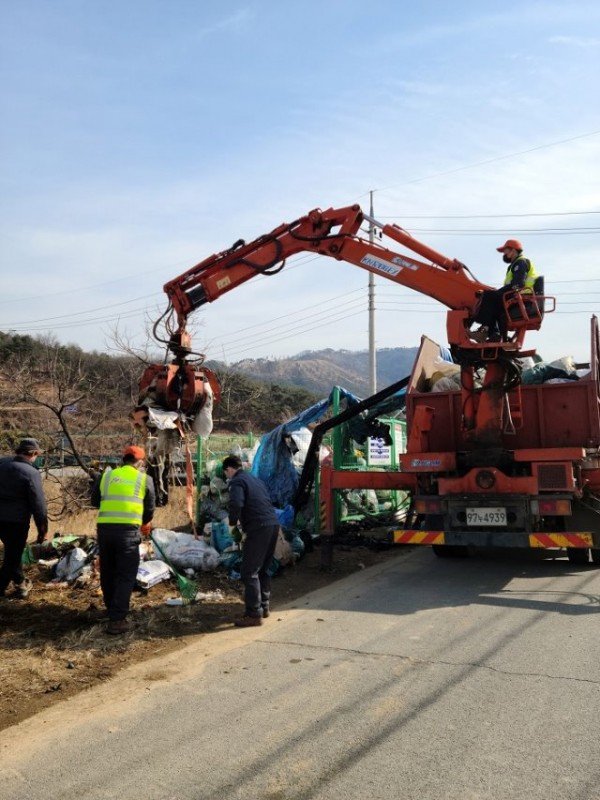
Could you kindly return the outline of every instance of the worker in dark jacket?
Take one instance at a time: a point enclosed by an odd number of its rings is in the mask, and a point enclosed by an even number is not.
[[[270,612],[271,577],[267,571],[275,550],[279,529],[279,523],[265,485],[261,480],[243,471],[241,458],[231,455],[223,459],[223,471],[229,482],[229,521],[232,526],[240,524],[245,536],[242,552],[241,579],[245,588],[245,614],[233,623],[240,628],[261,625]]]
[[[37,441],[31,438],[21,440],[16,449],[14,457],[0,459],[0,538],[4,547],[4,558],[0,573],[0,597],[4,596],[7,588],[11,581],[15,586],[15,597],[23,599],[27,597],[32,587],[32,583],[24,577],[21,565],[23,553],[26,546],[31,518],[33,516],[38,532],[37,543],[43,542],[48,532],[47,508],[40,475],[33,462],[42,451]]]
[[[92,490],[91,504],[98,509],[97,529],[100,561],[100,577],[103,596],[109,619],[107,634],[121,634],[129,629],[127,615],[139,565],[140,527],[151,522],[155,508],[155,493],[153,481],[145,472],[145,450],[140,446],[127,446],[123,453],[123,465],[115,469],[108,468],[97,480]]]
[[[523,245],[517,239],[509,239],[500,247],[496,248],[502,255],[503,261],[508,265],[503,286],[496,290],[490,290],[484,291],[476,321],[482,324],[478,330],[473,332],[472,337],[476,342],[495,341],[504,341],[507,337],[507,326],[506,313],[504,305],[504,296],[509,292],[517,290],[524,294],[532,294],[535,281],[537,275],[533,262],[523,255]]]

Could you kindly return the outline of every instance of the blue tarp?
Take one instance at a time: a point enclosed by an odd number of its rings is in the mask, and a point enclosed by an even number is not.
[[[267,486],[271,500],[276,507],[282,509],[291,502],[299,482],[299,477],[291,459],[291,453],[284,440],[286,436],[323,418],[333,402],[334,389],[329,397],[320,401],[263,436],[253,461],[251,473],[262,480]],[[350,392],[338,386],[340,395],[348,408],[362,401]]]
[[[333,402],[334,389],[328,398],[323,399],[262,437],[259,447],[253,461],[251,473],[262,480],[266,484],[272,501],[277,508],[284,509],[293,499],[299,480],[299,476],[292,462],[291,453],[284,440],[286,436],[323,418]],[[369,423],[380,416],[388,416],[404,408],[406,389],[402,389],[361,415],[349,421],[350,434],[357,441],[363,441],[370,434]],[[361,399],[341,387],[337,387],[347,409],[359,403]],[[453,362],[448,348],[440,346],[440,355],[445,361]]]

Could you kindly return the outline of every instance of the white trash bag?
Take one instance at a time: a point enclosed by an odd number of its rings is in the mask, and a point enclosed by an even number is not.
[[[56,566],[55,571],[54,580],[61,581],[72,582],[79,576],[83,569],[88,558],[87,553],[81,548],[77,547],[70,551],[64,556],[60,560]]]
[[[144,589],[148,589],[153,586],[169,578],[171,574],[169,567],[160,559],[141,562],[138,569],[136,580],[139,586]]]

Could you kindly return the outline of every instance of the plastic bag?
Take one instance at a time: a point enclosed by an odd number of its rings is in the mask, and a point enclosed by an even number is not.
[[[228,523],[225,520],[220,522],[211,522],[211,528],[210,541],[212,547],[221,553],[233,544],[234,540],[230,532]]]
[[[291,544],[294,555],[296,559],[300,559],[305,553],[305,544],[303,540],[299,534],[295,534],[292,540]]]
[[[138,585],[142,588],[147,589],[169,578],[171,574],[169,567],[161,559],[142,562],[139,566],[136,578]]]
[[[274,558],[283,566],[287,565],[293,562],[294,556],[292,545],[283,535],[283,534],[280,528],[274,554]]]
[[[239,568],[242,556],[240,551],[236,551],[234,552],[227,552],[222,554],[219,558],[220,565],[225,569],[229,571],[229,577],[235,579],[239,579]]]
[[[88,557],[87,553],[81,548],[77,547],[72,550],[61,559],[56,566],[54,576],[56,580],[70,582],[75,580],[82,571]]]
[[[219,566],[220,562],[220,555],[217,550],[209,546],[207,546],[203,554],[201,569],[204,571],[211,571],[215,569]]]
[[[455,391],[461,389],[460,375],[449,377],[441,377],[432,384],[431,392]]]
[[[207,571],[215,568],[219,562],[219,552],[201,539],[196,539],[192,536],[188,534],[179,534],[179,538],[172,542],[168,545],[165,554],[177,569],[183,569],[190,568],[196,570],[200,570]]]
[[[295,511],[293,506],[288,504],[282,509],[275,509],[276,517],[277,515],[278,523],[284,528],[288,528],[292,526],[294,522]]]
[[[568,375],[576,371],[576,368],[574,358],[571,356],[565,356],[558,359],[549,362],[549,366],[553,367],[557,369],[563,369]]]
[[[192,429],[196,435],[203,437],[208,437],[212,431],[213,427],[213,417],[212,417],[214,401],[214,397],[212,388],[209,382],[205,380],[204,385],[205,399],[202,407],[192,422]]]

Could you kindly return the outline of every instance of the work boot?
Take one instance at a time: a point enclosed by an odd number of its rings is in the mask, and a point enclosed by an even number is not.
[[[19,599],[27,599],[33,587],[32,581],[28,579],[24,579],[22,583],[17,585],[14,594],[15,597]]]
[[[487,326],[482,326],[475,331],[470,332],[470,337],[475,341],[479,343],[484,343],[487,339],[489,334],[489,330]]]
[[[233,621],[236,627],[250,627],[261,626],[263,623],[263,618],[259,616],[251,616],[245,615]]]
[[[130,627],[129,622],[125,619],[121,620],[111,620],[108,624],[106,629],[106,633],[112,635],[120,635],[125,633],[129,631]]]
[[[262,616],[264,620],[270,616],[270,609],[269,605],[263,605],[262,608]]]

